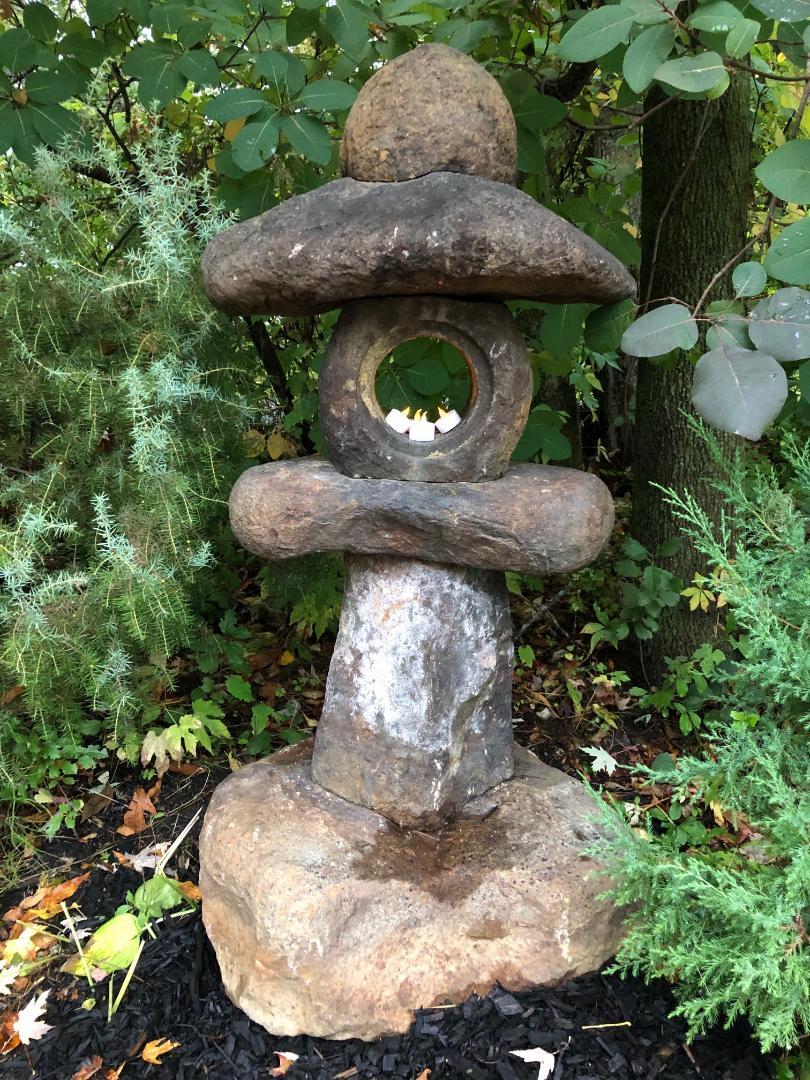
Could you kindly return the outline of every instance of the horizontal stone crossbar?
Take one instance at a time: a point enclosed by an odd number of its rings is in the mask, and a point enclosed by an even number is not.
[[[230,519],[234,534],[245,548],[267,559],[279,560],[310,553],[336,551],[411,557],[428,561],[537,574],[570,572],[592,562],[609,538],[614,518],[612,498],[604,484],[590,473],[559,467],[515,463],[501,479],[480,483],[437,483],[351,478],[318,458],[260,465],[246,471],[235,484],[230,497]]]

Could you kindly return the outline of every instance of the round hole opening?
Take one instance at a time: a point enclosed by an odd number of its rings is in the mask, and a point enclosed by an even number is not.
[[[439,438],[461,422],[470,406],[474,391],[473,373],[468,360],[461,351],[447,341],[439,338],[417,337],[400,343],[380,362],[375,379],[375,393],[379,407],[393,429],[406,438],[421,436],[422,441]],[[414,419],[422,423],[423,427],[411,429]]]

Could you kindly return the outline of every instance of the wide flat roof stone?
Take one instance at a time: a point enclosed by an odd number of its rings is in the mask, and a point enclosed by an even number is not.
[[[450,172],[435,172],[416,179],[394,183],[339,179],[285,202],[259,216],[226,229],[208,244],[202,262],[204,289],[213,303],[227,313],[300,315],[320,313],[342,305],[344,301],[369,297],[423,294],[606,304],[635,294],[635,281],[621,263],[590,237],[513,186],[480,177]]]

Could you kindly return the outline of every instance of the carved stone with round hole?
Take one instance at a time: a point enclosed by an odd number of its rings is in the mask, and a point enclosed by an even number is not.
[[[532,398],[532,375],[523,339],[508,309],[501,303],[428,297],[361,300],[345,305],[328,348],[319,380],[320,423],[332,463],[343,473],[355,477],[441,482],[493,480],[503,475],[525,425]],[[471,386],[470,402],[459,426],[431,442],[417,443],[389,428],[374,391],[379,365],[398,344],[420,338],[440,338],[457,348],[468,364]]]

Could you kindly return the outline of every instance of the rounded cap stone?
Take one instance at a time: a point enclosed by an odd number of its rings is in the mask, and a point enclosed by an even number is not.
[[[470,57],[448,46],[439,43],[420,46],[385,65],[362,88],[347,118],[340,151],[342,175],[365,181],[403,181],[437,171],[466,173],[514,185],[517,169],[516,125],[511,107],[495,79]]]

